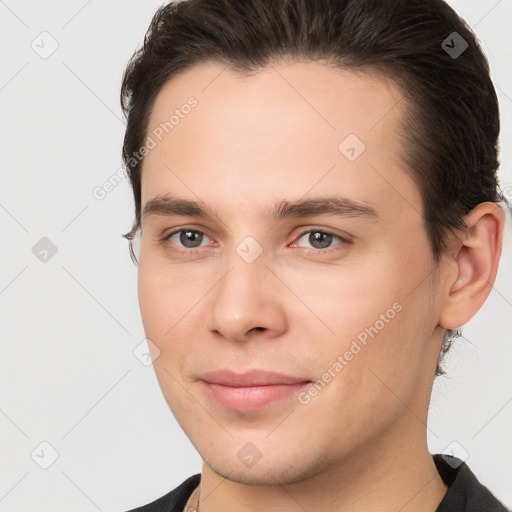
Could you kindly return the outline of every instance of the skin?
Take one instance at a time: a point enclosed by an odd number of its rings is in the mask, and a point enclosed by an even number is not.
[[[399,88],[375,74],[336,70],[313,62],[275,62],[249,78],[216,63],[197,66],[174,77],[159,92],[151,114],[150,129],[167,120],[192,95],[199,104],[145,156],[142,175],[142,206],[160,194],[202,202],[217,213],[213,218],[153,215],[143,218],[138,277],[139,302],[146,336],[153,342],[154,369],[165,398],[176,419],[203,459],[200,512],[243,511],[435,511],[447,489],[437,473],[427,446],[426,422],[435,368],[445,330],[466,324],[484,303],[495,280],[502,244],[504,213],[496,204],[482,203],[467,217],[468,233],[455,233],[450,251],[436,268],[422,221],[419,191],[400,160],[403,149],[396,134],[402,106]],[[367,326],[373,326],[396,302],[402,309],[305,405],[294,396],[272,403],[262,410],[243,413],[222,408],[204,394],[199,377],[203,372],[224,367],[240,373],[254,368],[277,371],[317,381]],[[374,207],[379,219],[322,215],[273,221],[264,215],[277,201],[330,196],[333,192]],[[355,133],[367,148],[355,161],[349,161],[337,148],[349,133]],[[201,247],[185,247],[177,235],[166,241],[163,237],[181,228],[204,232]],[[249,264],[235,250],[248,235],[255,239],[264,252]],[[263,456],[250,468],[243,464],[236,453],[250,441]],[[349,238],[348,244],[333,236],[326,252],[307,235],[318,230]]]

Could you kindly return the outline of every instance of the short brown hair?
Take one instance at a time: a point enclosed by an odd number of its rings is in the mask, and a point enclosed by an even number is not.
[[[342,69],[377,71],[397,84],[405,99],[403,120],[399,136],[403,142],[405,165],[421,193],[424,224],[436,264],[447,249],[450,231],[467,228],[463,217],[481,202],[508,202],[501,192],[497,178],[500,122],[497,96],[490,77],[488,62],[474,34],[465,22],[442,0],[253,0],[182,0],[162,6],[153,17],[142,46],[130,59],[122,79],[121,104],[127,120],[122,156],[133,189],[135,204],[135,218],[131,231],[122,236],[131,240],[141,226],[141,175],[143,160],[134,160],[132,155],[144,145],[151,112],[156,96],[167,81],[196,64],[211,61],[222,63],[241,73],[254,72],[279,59],[321,61]],[[445,374],[440,365],[459,329],[446,332],[435,375]],[[455,46],[455,41],[467,47],[459,56],[447,50]]]

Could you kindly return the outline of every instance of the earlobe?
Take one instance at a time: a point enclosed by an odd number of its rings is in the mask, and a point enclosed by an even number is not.
[[[469,321],[483,305],[489,294],[495,281],[502,249],[502,243],[504,220],[504,211],[499,205],[489,202],[478,204],[465,218],[468,227],[465,233],[461,235],[459,241],[461,245],[454,257],[457,273],[455,278],[451,275],[446,283],[447,292],[444,298],[440,313],[439,324],[443,329],[454,329],[460,327]]]

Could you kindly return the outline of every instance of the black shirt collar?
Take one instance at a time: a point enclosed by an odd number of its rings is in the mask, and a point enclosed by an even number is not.
[[[436,454],[432,457],[443,482],[449,487],[446,494],[436,510],[438,512],[511,512],[507,508],[494,497],[487,488],[482,485],[467,465],[467,464],[458,458],[444,454]]]

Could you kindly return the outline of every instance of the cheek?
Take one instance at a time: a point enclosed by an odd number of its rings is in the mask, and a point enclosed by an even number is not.
[[[146,337],[152,340],[163,353],[167,348],[180,326],[179,320],[183,317],[193,304],[190,290],[181,290],[178,282],[148,268],[139,266],[138,283],[138,300]]]
[[[204,315],[201,308],[201,301],[209,287],[204,286],[194,277],[173,271],[162,272],[148,266],[143,266],[139,268],[138,283],[138,298],[144,330],[147,338],[156,346],[155,351],[159,356],[152,360],[155,372],[163,390],[173,394],[181,394],[180,385],[175,381],[189,378],[191,370],[189,364],[191,354],[199,352],[198,348],[204,336],[199,331],[204,324]]]
[[[325,380],[332,379],[333,400],[343,407],[376,410],[384,404],[400,403],[388,388],[395,390],[398,396],[410,396],[420,369],[429,338],[428,326],[425,319],[429,317],[427,270],[422,273],[421,268],[427,268],[428,264],[420,255],[409,256],[407,260],[401,259],[391,249],[365,261],[361,258],[357,264],[328,270],[304,272],[288,275],[287,282],[295,282],[294,291],[306,304],[311,312],[301,313],[306,316],[304,335],[311,340],[320,338],[322,343],[314,343],[319,379],[326,371]]]
[[[184,325],[180,321],[193,304],[190,298],[175,286],[171,286],[168,279],[163,279],[161,274],[139,266],[138,287],[138,298],[145,335],[154,345],[152,349],[149,343],[153,361],[153,367],[162,392],[171,410],[179,415],[181,410],[187,411],[192,404],[189,404],[190,398],[183,390],[183,386],[176,382],[181,380],[184,370],[187,353],[188,339],[182,331]]]
[[[396,311],[391,308],[397,299],[399,288],[374,264],[360,262],[353,264],[323,267],[319,264],[292,269],[280,269],[280,274],[286,283],[290,283],[295,296],[289,298],[296,302],[299,298],[300,306],[294,314],[300,314],[302,318],[300,323],[304,324],[311,330],[321,332],[325,344],[336,349],[341,349],[359,335],[379,321],[380,315],[391,309],[389,316],[394,316]],[[291,324],[298,323],[298,318],[292,319]]]
[[[154,276],[139,267],[138,282],[138,300],[145,332],[147,337],[153,340],[160,347],[159,339],[162,335],[162,330],[167,321],[164,316],[164,307],[166,294],[164,289],[158,285]],[[161,323],[165,321],[165,324]]]
[[[191,308],[195,300],[195,295],[202,293],[198,285],[197,272],[186,265],[174,266],[166,259],[165,252],[157,247],[154,251],[148,250],[141,254],[138,270],[138,297],[142,315],[152,320],[157,318],[161,325],[161,329],[169,329],[178,318]]]

